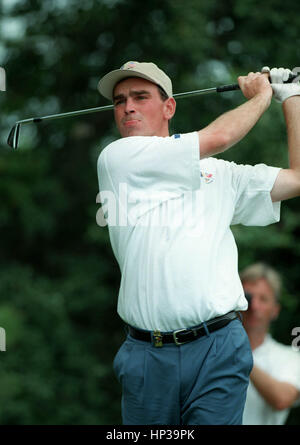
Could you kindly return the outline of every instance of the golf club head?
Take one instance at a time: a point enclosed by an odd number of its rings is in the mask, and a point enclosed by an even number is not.
[[[0,67],[0,91],[6,91],[6,74],[4,68]]]
[[[20,124],[18,123],[16,123],[12,128],[10,132],[8,137],[7,142],[9,146],[16,150],[18,148],[18,144],[20,128]]]

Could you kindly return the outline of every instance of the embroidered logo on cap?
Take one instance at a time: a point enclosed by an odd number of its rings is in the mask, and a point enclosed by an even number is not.
[[[136,63],[137,63],[139,62],[131,61],[127,63],[122,66],[121,69],[134,69],[136,67]]]

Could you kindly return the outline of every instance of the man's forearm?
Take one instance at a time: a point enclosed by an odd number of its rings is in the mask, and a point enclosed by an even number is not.
[[[215,120],[211,125],[215,128],[222,128],[227,137],[228,142],[225,150],[240,141],[254,126],[269,106],[270,102],[269,98],[264,95],[257,95],[246,102]]]
[[[266,401],[270,405],[277,410],[282,410],[287,408],[291,406],[298,396],[298,390],[292,385],[288,383],[279,381],[268,374],[256,366],[254,366],[250,375],[250,378],[257,390]]]
[[[199,132],[200,148],[200,158],[211,156],[224,151],[237,143],[246,136],[246,134],[250,131],[270,105],[270,96],[263,94],[258,94],[238,107],[222,115],[210,124],[204,129]]]
[[[283,110],[286,123],[288,140],[289,160],[289,165],[291,169],[296,171],[300,173],[300,96],[292,96],[286,100],[283,104]]]
[[[293,96],[283,101],[283,111],[286,123],[287,130],[289,162],[289,168],[285,169],[281,169],[277,177],[271,193],[271,197],[274,202],[292,198],[300,196],[300,127],[299,123],[300,111],[300,96]]]

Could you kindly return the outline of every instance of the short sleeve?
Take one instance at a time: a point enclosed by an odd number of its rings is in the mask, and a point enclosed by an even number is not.
[[[288,351],[289,353],[284,361],[286,365],[281,368],[280,376],[279,380],[289,383],[297,388],[300,393],[300,355],[299,351]],[[300,395],[295,404],[299,407],[300,402]]]
[[[299,396],[295,402],[294,402],[293,406],[300,406],[300,351],[293,351],[289,349],[287,351],[287,346],[285,346],[284,355],[282,353],[282,363],[280,369],[280,375],[278,375],[278,380],[289,383],[290,384],[297,388],[299,392]]]
[[[112,143],[103,150],[98,159],[98,175],[100,191],[111,190],[119,200],[122,194],[122,202],[126,196],[128,210],[132,217],[137,217],[167,200],[178,197],[187,191],[200,189],[199,144],[197,131],[168,137],[161,137],[135,136],[121,139]]]
[[[254,166],[246,165],[238,165],[231,162],[232,176],[232,186],[235,191],[235,203],[234,212],[231,225],[238,224],[242,224],[248,226],[265,226],[280,221],[280,202],[272,202],[270,193],[281,168],[271,167],[264,164],[258,164]]]

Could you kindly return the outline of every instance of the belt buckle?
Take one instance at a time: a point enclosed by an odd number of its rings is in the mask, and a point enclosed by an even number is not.
[[[154,345],[156,347],[163,347],[162,336],[161,332],[157,330],[156,329],[153,333]]]
[[[178,340],[176,336],[179,333],[185,331],[187,331],[187,329],[179,329],[181,330],[177,330],[173,332],[173,337],[174,341],[177,346],[187,343],[188,341],[181,342],[179,341]]]

